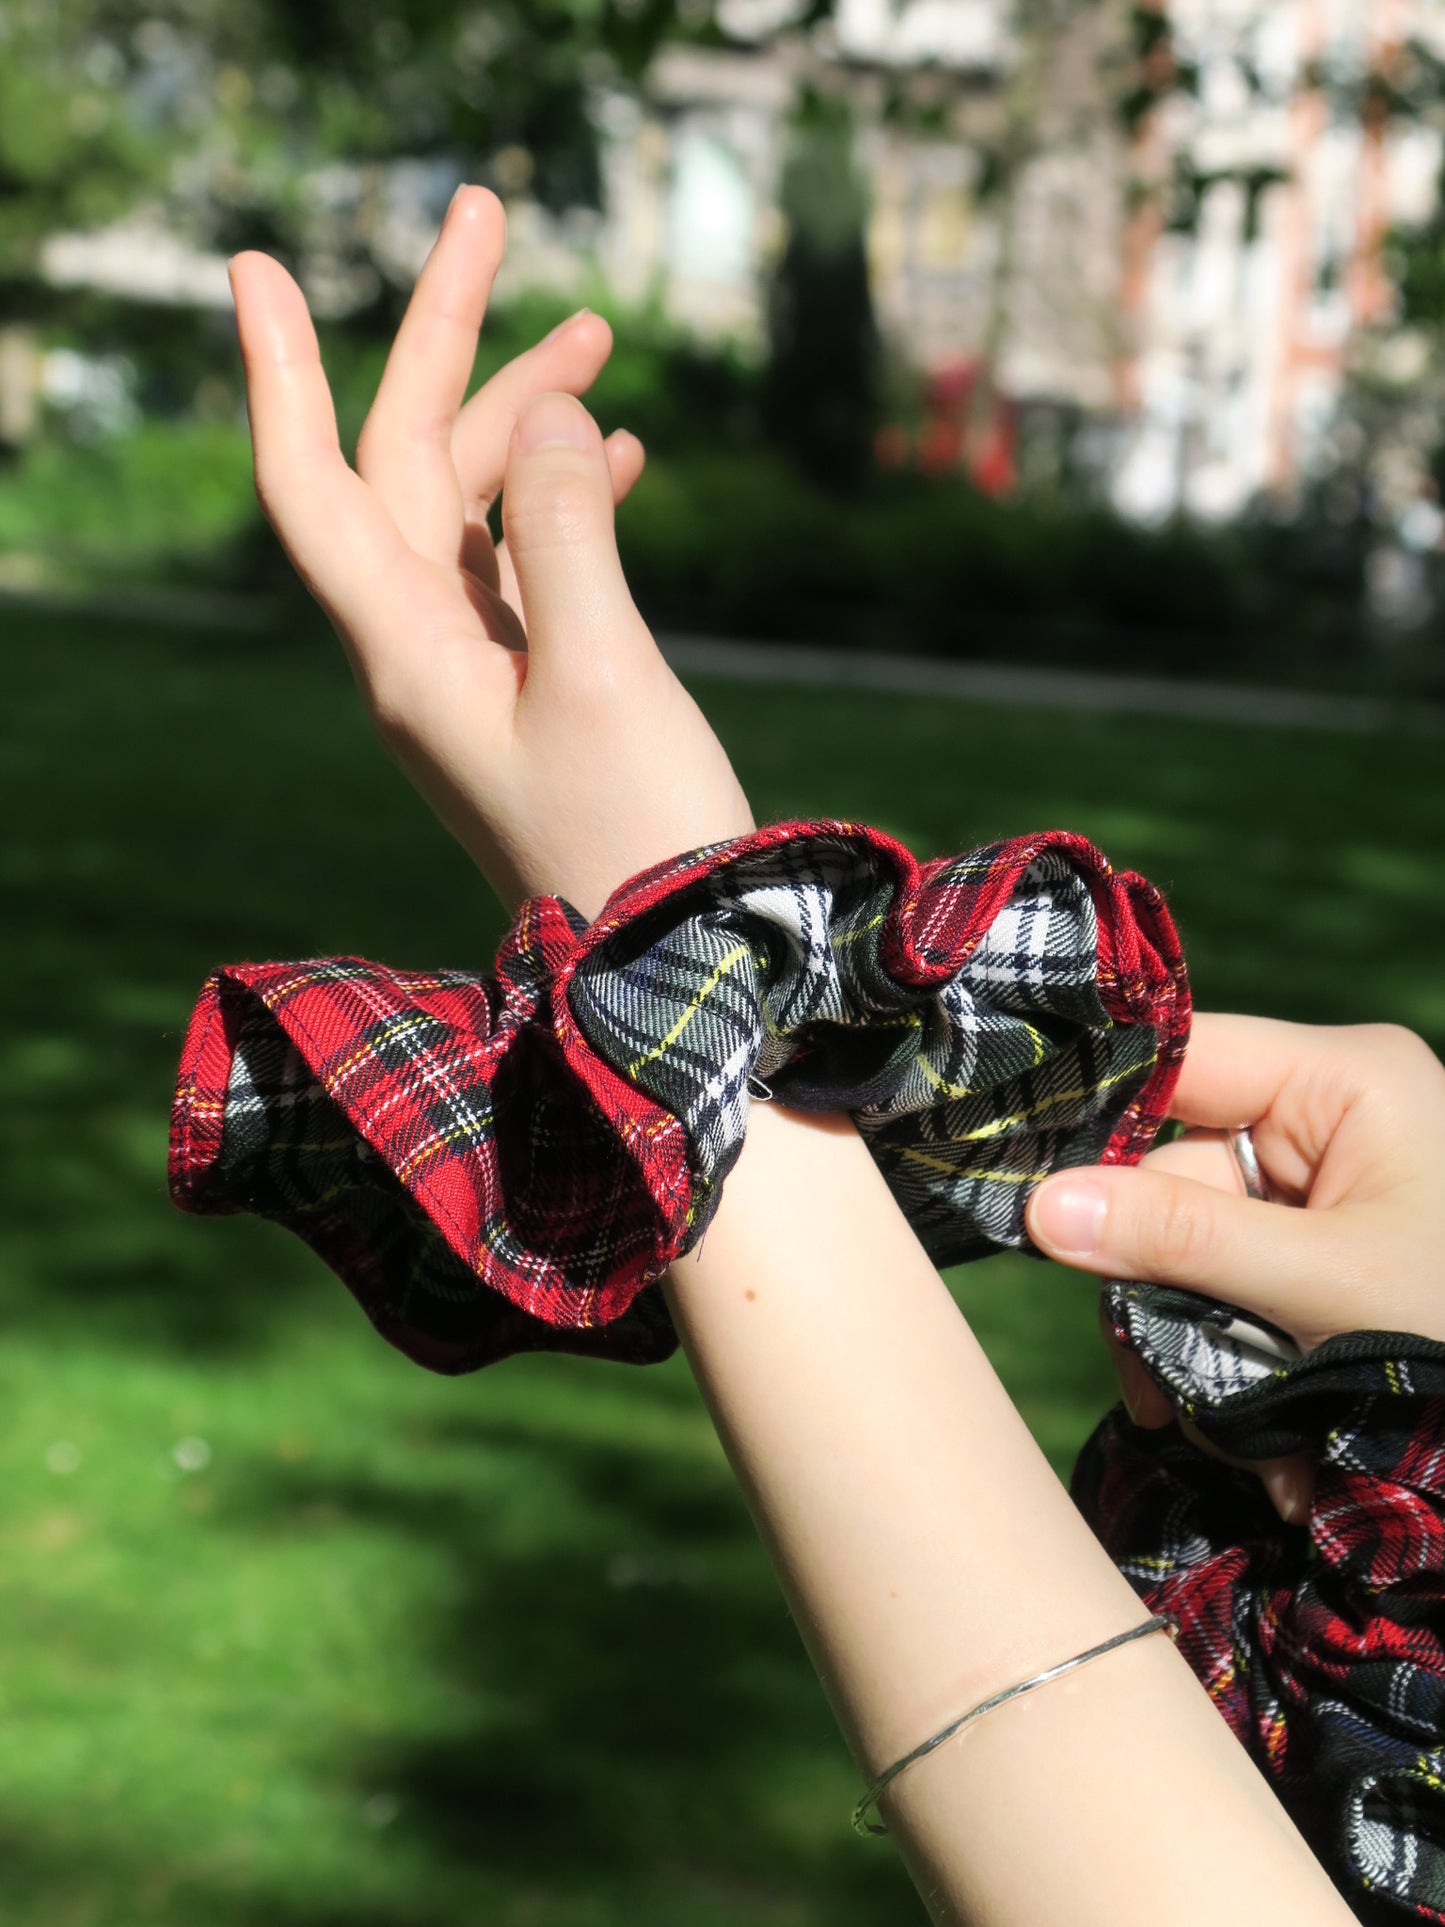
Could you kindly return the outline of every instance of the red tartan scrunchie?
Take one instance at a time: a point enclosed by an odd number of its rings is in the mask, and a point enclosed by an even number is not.
[[[1285,1335],[1193,1293],[1153,1285],[1114,1283],[1105,1294],[1114,1333],[1197,1428],[1232,1459],[1254,1461],[1303,1452],[1315,1465],[1314,1497],[1306,1520],[1283,1524],[1255,1475],[1200,1452],[1174,1427],[1141,1430],[1116,1407],[1087,1442],[1074,1473],[1073,1496],[1116,1563],[1150,1608],[1176,1619],[1181,1652],[1362,1921],[1445,1920],[1445,1345],[1407,1332],[1356,1331],[1333,1337],[1302,1356]]]
[[[299,1233],[336,1269],[383,1334],[424,1365],[461,1372],[525,1349],[562,1348],[645,1362],[676,1344],[662,1294],[645,1288],[700,1237],[742,1143],[752,1091],[801,1107],[849,1111],[931,1257],[946,1265],[1007,1245],[1027,1248],[1022,1208],[1032,1185],[1057,1167],[1141,1157],[1166,1111],[1188,1034],[1189,998],[1174,928],[1156,892],[1074,835],[1048,833],[921,865],[883,832],[839,821],[780,824],[664,862],[621,886],[592,926],[555,896],[524,904],[487,980],[461,972],[403,973],[353,959],[227,967],[206,983],[186,1040],[172,1120],[171,1191],[183,1209],[260,1212]],[[1363,1919],[1445,1917],[1445,1347],[1399,1334],[1348,1334],[1293,1360],[1213,1301],[1142,1284],[1107,1289],[1115,1330],[1192,1420],[1235,1458],[1309,1450],[1319,1470],[1308,1527],[1283,1526],[1251,1476],[1201,1454],[1175,1431],[1141,1432],[1116,1408],[1084,1449],[1073,1491],[1106,1547],[1152,1607],[1178,1617],[1182,1650]]]
[[[743,1142],[751,1091],[800,1107],[849,1111],[932,1258],[950,1264],[1000,1245],[1026,1246],[1022,1211],[1031,1184],[1059,1166],[1139,1158],[1162,1120],[1188,1035],[1189,999],[1175,930],[1156,891],[1073,834],[1051,832],[920,865],[894,838],[860,824],[787,822],[667,860],[620,886],[590,927],[564,900],[542,895],[523,904],[487,980],[461,972],[406,973],[356,959],[227,966],[206,982],[186,1036],[173,1114],[170,1177],[174,1201],[192,1212],[254,1211],[296,1231],[339,1273],[383,1336],[436,1371],[466,1371],[521,1350],[557,1347],[643,1362],[668,1355],[677,1342],[660,1293],[644,1289],[701,1236]]]

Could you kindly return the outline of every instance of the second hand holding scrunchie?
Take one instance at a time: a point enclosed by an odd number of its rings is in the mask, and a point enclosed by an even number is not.
[[[677,1342],[657,1278],[701,1237],[743,1143],[755,1086],[798,1108],[848,1110],[929,1254],[940,1265],[1027,1243],[1022,1214],[1032,1184],[1056,1168],[1140,1158],[1166,1112],[1189,1031],[1189,997],[1174,927],[1157,893],[1076,836],[1053,832],[923,864],[876,828],[826,821],[778,824],[665,861],[621,886],[592,925],[556,896],[524,903],[487,979],[461,972],[404,973],[352,958],[228,967],[206,983],[186,1038],[173,1115],[170,1185],[178,1205],[197,1212],[254,1211],[292,1228],[335,1268],[383,1335],[425,1366],[455,1373],[544,1347],[643,1362],[667,1357]],[[1174,1431],[1139,1432],[1116,1409],[1084,1450],[1073,1485],[1080,1508],[1148,1606],[1178,1622],[1181,1650],[1364,1919],[1406,1912],[1445,1922],[1445,1757],[1437,1744],[1445,1686],[1440,1573],[1445,1535],[1445,1346],[1392,1333],[1344,1336],[1291,1363],[1251,1349],[1215,1301],[1151,1285],[1114,1284],[1106,1297],[1116,1334],[1218,1445],[1240,1457],[1309,1448],[1322,1469],[1308,1530],[1285,1527],[1245,1475],[1200,1454]]]
[[[677,1341],[655,1280],[701,1237],[744,1139],[752,1083],[798,1108],[849,1111],[930,1256],[943,1265],[1026,1242],[1022,1211],[1030,1185],[1061,1165],[1138,1159],[1163,1118],[1187,1038],[1190,1003],[1174,925],[1152,885],[1113,870],[1086,839],[1054,831],[919,865],[895,839],[866,826],[832,820],[781,823],[662,862],[621,886],[591,926],[558,897],[535,897],[521,907],[488,980],[460,972],[404,973],[354,959],[226,967],[207,981],[187,1032],[173,1114],[170,1181],[177,1204],[197,1212],[253,1211],[294,1229],[335,1268],[384,1336],[431,1369],[463,1372],[530,1348],[567,1349],[642,1362],[667,1356]]]

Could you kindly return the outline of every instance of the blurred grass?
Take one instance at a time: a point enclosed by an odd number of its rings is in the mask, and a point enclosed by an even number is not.
[[[165,1125],[180,1031],[201,978],[218,960],[353,951],[401,964],[488,966],[502,923],[464,862],[374,748],[334,646],[310,617],[274,637],[176,633],[1,611],[5,1035],[0,1043],[0,1399],[0,1915],[49,1927],[341,1927],[571,1927],[884,1922],[918,1915],[889,1850],[863,1848],[845,1827],[855,1781],[686,1371],[678,1362],[641,1374],[570,1359],[516,1360],[476,1380],[430,1379],[377,1342],[341,1288],[299,1246],[265,1225],[180,1219],[164,1195]],[[1430,743],[965,708],[944,701],[696,683],[763,819],[832,813],[881,823],[923,856],[1043,824],[1080,828],[1170,892],[1202,1002],[1316,1019],[1395,1018],[1445,1040],[1445,900],[1438,879],[1445,801]],[[1061,1469],[1109,1398],[1087,1286],[1024,1260],[998,1259],[952,1279],[1031,1425]]]

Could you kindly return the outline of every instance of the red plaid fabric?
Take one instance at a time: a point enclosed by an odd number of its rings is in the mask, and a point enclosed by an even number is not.
[[[1228,1722],[1256,1759],[1360,1920],[1385,1922],[1408,1915],[1445,1924],[1445,1346],[1407,1334],[1358,1332],[1332,1339],[1304,1356],[1210,1300],[1161,1287],[1110,1286],[1107,1301],[1116,1334],[1207,1438],[1235,1457],[1249,1460],[1306,1451],[1317,1465],[1311,1516],[1300,1527],[1283,1525],[1254,1478],[1197,1451],[1175,1428],[1141,1431],[1116,1408],[1090,1440],[1075,1470],[1074,1495],[1102,1541],[1151,1609],[1177,1618],[1181,1650]]]
[[[1165,1112],[1187,1036],[1189,1001],[1175,932],[1157,892],[1074,835],[1048,833],[921,865],[894,839],[864,825],[827,821],[782,823],[666,861],[623,884],[591,926],[558,897],[524,904],[487,980],[461,972],[405,973],[356,959],[228,966],[206,983],[186,1037],[173,1115],[170,1172],[174,1200],[192,1212],[254,1211],[296,1231],[337,1271],[384,1336],[431,1369],[463,1372],[524,1349],[565,1348],[640,1362],[665,1356],[677,1342],[660,1293],[644,1289],[701,1236],[744,1138],[749,1100],[768,1091],[795,1107],[850,1110],[924,1243],[940,1263],[1026,1240],[1021,1216],[1029,1185],[1059,1165],[1141,1156]]]
[[[525,904],[487,980],[462,972],[404,973],[354,959],[228,967],[205,985],[185,1043],[173,1119],[170,1183],[183,1209],[260,1212],[299,1233],[338,1271],[383,1335],[432,1369],[461,1372],[522,1350],[557,1347],[640,1361],[664,1357],[677,1342],[660,1293],[645,1288],[700,1237],[743,1140],[750,1100],[770,1093],[797,1107],[849,1110],[932,1257],[948,1264],[1005,1244],[1027,1248],[1022,1209],[1033,1182],[1062,1165],[1137,1159],[1164,1116],[1187,1036],[1189,1001],[1174,928],[1156,893],[1078,838],[1053,832],[922,865],[882,832],[849,823],[784,823],[662,863],[621,887],[591,927],[559,898]],[[1361,1919],[1445,1916],[1445,1347],[1391,1333],[1340,1337],[1305,1357],[1211,1301],[1139,1284],[1109,1288],[1115,1328],[1194,1423],[1237,1458],[1312,1451],[1320,1478],[1308,1528],[1283,1527],[1254,1480],[1196,1452],[1175,1430],[1141,1433],[1113,1412],[1080,1457],[1074,1493],[1096,1531],[1151,1608],[1179,1618],[1182,1649],[1232,1727],[1259,1760]]]

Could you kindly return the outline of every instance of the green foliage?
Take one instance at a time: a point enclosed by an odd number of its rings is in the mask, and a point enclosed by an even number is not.
[[[656,625],[719,633],[1180,674],[1236,675],[1364,686],[1381,671],[1360,640],[1361,534],[1327,520],[1322,507],[1291,525],[1264,518],[1221,532],[1178,523],[1153,531],[1132,527],[1108,510],[1046,497],[996,501],[960,479],[874,473],[862,492],[843,498],[758,441],[759,373],[742,360],[704,355],[657,317],[629,327],[591,401],[604,428],[628,425],[649,444],[649,468],[620,518],[620,539],[634,594]],[[290,592],[294,574],[255,503],[245,428],[232,415],[212,421],[151,419],[132,435],[85,444],[53,437],[35,444],[0,482],[0,552],[22,556],[54,583],[177,582]],[[379,376],[385,348],[341,333],[326,344],[345,446],[353,446]],[[558,318],[558,307],[541,298],[501,312],[490,322],[479,380]]]
[[[376,199],[386,166],[396,159],[433,160],[454,178],[482,180],[509,194],[525,189],[553,210],[598,203],[600,183],[595,97],[600,86],[633,86],[666,39],[719,37],[713,0],[390,0],[365,11],[323,0],[0,0],[0,321],[94,308],[85,294],[56,294],[37,279],[40,244],[56,230],[100,227],[143,208],[194,245],[228,254],[257,247],[294,266],[320,242],[334,270],[376,290],[351,317],[352,332],[389,339],[397,316],[397,294],[376,255]],[[140,305],[113,304],[108,348],[127,348],[146,328]],[[351,171],[351,202],[329,203],[317,184],[339,163]]]
[[[232,587],[283,587],[292,581],[289,565],[260,517],[253,493],[242,381],[231,318],[162,307],[137,308],[89,294],[41,316],[48,343],[97,350],[133,325],[128,349],[144,420],[135,432],[90,442],[71,439],[59,417],[0,474],[0,553],[21,554],[54,580],[201,580]],[[757,444],[759,371],[734,350],[704,348],[654,307],[618,316],[615,350],[589,401],[607,426],[627,425],[660,455],[681,453],[700,439],[715,449]],[[325,324],[320,331],[344,448],[351,452],[382,373],[390,341]],[[491,310],[475,368],[478,385],[573,309],[553,293],[535,292]]]
[[[26,273],[40,239],[59,225],[93,225],[126,211],[144,196],[165,200],[172,220],[196,240],[228,252],[255,245],[287,257],[301,248],[316,218],[305,181],[330,162],[385,163],[396,158],[442,157],[465,178],[489,178],[503,152],[522,156],[532,193],[553,209],[597,202],[600,182],[592,97],[599,84],[634,85],[666,39],[717,36],[714,0],[389,0],[363,11],[332,0],[30,0],[0,0],[0,279]],[[331,237],[332,250],[366,260],[370,245],[364,215]]]
[[[856,644],[987,660],[1001,658],[1167,674],[1367,683],[1378,669],[1363,653],[1357,616],[1362,555],[1334,526],[1317,520],[1284,526],[1265,520],[1218,532],[1179,522],[1152,531],[1131,526],[1106,509],[1047,499],[1000,502],[955,479],[876,477],[863,497],[843,502],[814,487],[778,458],[740,450],[652,462],[621,522],[624,557],[643,607],[659,624],[766,638]]]
[[[862,1852],[845,1824],[857,1782],[682,1361],[639,1373],[565,1357],[515,1360],[471,1380],[429,1378],[381,1344],[336,1281],[291,1238],[245,1219],[181,1219],[164,1196],[166,1117],[183,1021],[204,973],[226,958],[359,952],[398,965],[487,967],[502,927],[495,905],[374,744],[325,625],[253,637],[5,609],[0,737],[4,1107],[0,1114],[0,1467],[4,1490],[0,1901],[7,1922],[84,1927],[679,1927],[866,1927],[914,1918],[918,1905],[893,1855]],[[828,814],[883,824],[923,857],[1055,823],[1079,829],[1168,888],[1203,1004],[1326,1022],[1393,1018],[1445,1042],[1445,901],[1437,886],[1445,801],[1434,760],[1409,741],[997,708],[883,694],[700,682],[695,686],[762,820]],[[1054,1269],[1009,1257],[949,1277],[1027,1420],[1062,1471],[1114,1393],[1087,1287]]]
[[[1434,340],[1438,351],[1445,348],[1445,158],[1441,162],[1433,213],[1427,221],[1414,227],[1397,229],[1390,235],[1388,247],[1395,266],[1403,319],[1407,324],[1424,329]]]
[[[101,38],[101,7],[90,0],[70,0],[65,8],[48,6],[44,0],[0,0],[0,321],[14,311],[6,296],[6,281],[27,270],[44,235],[59,227],[98,225],[125,212],[140,195],[163,184],[166,146],[142,116],[127,111],[115,91],[111,43]]]
[[[761,371],[757,357],[733,344],[707,344],[667,316],[660,303],[624,309],[601,286],[583,294],[610,320],[615,344],[605,369],[586,400],[606,429],[624,425],[640,436],[653,454],[681,457],[699,448],[755,448],[759,437]],[[533,291],[498,306],[487,316],[474,378],[479,383],[505,361],[528,348],[574,307],[552,292]],[[346,380],[351,411],[374,390],[373,374],[380,375],[381,355],[371,348],[367,374]]]
[[[1399,283],[1403,315],[1408,322],[1425,327],[1438,335],[1445,335],[1445,220],[1400,238],[1404,264]]]
[[[55,581],[158,580],[208,573],[221,549],[253,523],[256,513],[248,438],[232,423],[188,421],[144,423],[133,433],[84,444],[53,439],[36,442],[0,484],[0,552],[17,552],[40,561]]]

